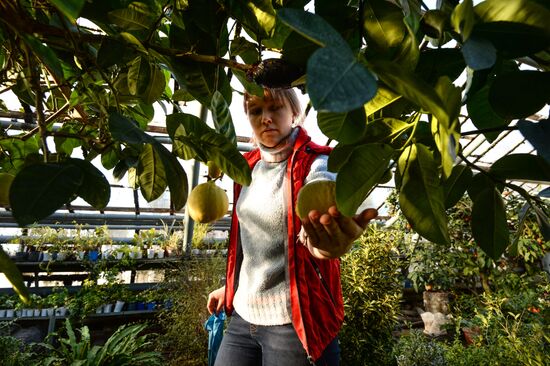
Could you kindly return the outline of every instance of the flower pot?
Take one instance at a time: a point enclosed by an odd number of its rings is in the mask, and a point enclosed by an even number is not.
[[[16,252],[15,257],[15,261],[24,261],[28,259],[28,253],[26,252]]]
[[[151,311],[154,310],[155,310],[156,304],[156,302],[152,301],[151,302],[147,302],[146,305],[146,309]]]
[[[157,257],[160,258],[164,258],[165,253],[164,250],[160,250],[158,251],[157,252]]]
[[[47,316],[50,317],[54,315],[55,311],[55,309],[53,308],[49,308],[45,309],[47,310]]]
[[[123,252],[117,252],[116,254],[116,258],[117,260],[121,260],[123,258],[124,254]]]
[[[48,315],[48,310],[47,308],[43,308],[42,310],[41,308],[40,316],[45,317],[49,316]]]
[[[36,317],[40,317],[41,313],[41,309],[33,309],[33,316]]]
[[[153,249],[148,249],[147,252],[147,258],[149,259],[153,259],[155,256],[155,250]]]
[[[19,317],[18,318],[23,316],[23,310],[15,310],[15,317]]]
[[[33,317],[34,313],[34,309],[24,309],[23,312],[23,316],[26,317]]]
[[[91,261],[97,261],[99,257],[99,251],[97,250],[90,250],[88,254],[88,259]]]
[[[0,309],[0,318],[2,318],[6,317],[6,314],[7,310],[5,309]]]
[[[127,306],[127,311],[133,311],[137,310],[137,302],[129,302]]]
[[[136,310],[145,310],[146,307],[145,302],[141,301],[138,301],[136,304]]]
[[[113,309],[113,304],[109,303],[110,304],[104,304],[103,307],[103,313],[111,313]]]
[[[125,302],[120,300],[117,300],[114,307],[114,312],[119,313],[117,312],[121,312],[124,306]]]
[[[58,253],[57,252],[56,260],[60,261],[64,261],[66,259],[67,255],[66,253],[62,252]]]
[[[136,253],[136,259],[141,259],[143,258],[143,254],[141,250],[137,250]]]
[[[103,313],[103,305],[101,305],[97,307],[95,311],[96,314],[100,314]]]
[[[42,253],[35,251],[30,251],[32,252],[28,252],[28,256],[27,257],[28,261],[33,262],[38,262],[40,258],[40,254]]]
[[[173,307],[173,303],[171,299],[169,299],[164,302],[164,308],[167,309],[167,310],[172,308]]]
[[[6,309],[6,315],[5,313],[6,318],[13,318],[15,314],[15,313],[14,309]]]
[[[46,262],[52,260],[52,255],[48,252],[42,252],[42,254],[41,261]]]
[[[64,317],[65,316],[67,311],[66,307],[62,306],[63,307],[59,307],[54,310],[56,316]]]
[[[86,252],[84,251],[78,251],[77,253],[77,257],[79,260],[83,260],[85,257]]]

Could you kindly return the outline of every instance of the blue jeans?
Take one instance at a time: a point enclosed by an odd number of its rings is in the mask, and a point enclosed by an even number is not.
[[[216,358],[215,366],[310,366],[311,364],[292,324],[277,326],[262,326],[249,323],[234,312],[230,319],[228,327],[225,333]],[[340,350],[337,337],[326,348],[321,358],[315,362],[315,366],[339,366]]]

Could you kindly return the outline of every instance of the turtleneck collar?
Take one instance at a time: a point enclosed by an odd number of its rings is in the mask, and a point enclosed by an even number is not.
[[[274,163],[285,161],[290,155],[293,149],[294,144],[298,135],[299,128],[294,127],[290,134],[275,146],[273,147],[269,147],[265,146],[260,143],[258,144],[262,160],[267,162]]]

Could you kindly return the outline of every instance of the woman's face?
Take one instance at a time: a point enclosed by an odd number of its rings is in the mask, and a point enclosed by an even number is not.
[[[293,119],[294,117],[289,103],[285,99],[278,101],[273,99],[271,95],[267,95],[262,98],[255,96],[249,97],[247,104],[247,115],[256,138],[256,141],[267,147],[273,147],[278,144],[291,133]]]

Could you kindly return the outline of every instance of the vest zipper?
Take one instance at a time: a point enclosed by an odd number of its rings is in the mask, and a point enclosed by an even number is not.
[[[313,266],[320,280],[320,281],[328,294],[334,306],[336,306],[336,304],[335,299],[334,299],[332,294],[329,289],[328,285],[324,279],[318,266],[316,262],[310,257],[309,259]]]

